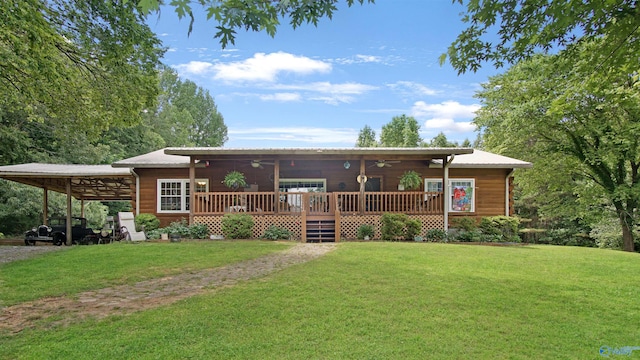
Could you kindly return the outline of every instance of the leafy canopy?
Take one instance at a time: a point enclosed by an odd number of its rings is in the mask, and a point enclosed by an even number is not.
[[[204,8],[207,14],[207,20],[212,20],[217,23],[214,38],[218,39],[223,48],[235,43],[235,37],[238,29],[255,32],[264,31],[271,36],[275,36],[278,27],[284,19],[288,20],[291,27],[295,29],[304,23],[316,25],[320,19],[326,17],[331,19],[341,0],[325,0],[321,1],[311,0],[198,0],[197,3]],[[190,20],[188,32],[190,34],[193,28],[194,19],[191,0],[173,0],[168,4],[172,6],[180,19],[188,16]],[[145,14],[155,13],[160,14],[160,6],[166,3],[162,0],[139,0],[139,6]],[[349,7],[355,4],[374,3],[374,0],[344,0]]]
[[[631,59],[628,55],[640,53],[640,11],[635,0],[594,1],[550,0],[452,0],[463,5],[467,4],[461,20],[469,25],[456,39],[440,58],[441,64],[448,58],[453,67],[460,73],[477,70],[486,62],[492,63],[495,67],[501,67],[506,64],[513,64],[529,57],[535,53],[567,49],[583,42],[605,37],[609,40],[601,43],[601,47],[593,50],[601,54],[600,64],[606,62],[611,66],[631,65],[638,69],[637,56]],[[492,41],[495,35],[499,36],[497,41]],[[570,52],[564,56],[573,56]]]

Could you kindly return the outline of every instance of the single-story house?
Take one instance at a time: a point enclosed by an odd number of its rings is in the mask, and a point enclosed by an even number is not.
[[[69,194],[80,199],[88,199],[98,190],[103,190],[103,195],[94,198],[108,200],[106,183],[119,192],[112,194],[111,199],[131,200],[135,213],[154,213],[164,226],[183,217],[191,223],[205,223],[212,234],[221,234],[221,219],[226,213],[241,212],[254,216],[254,236],[258,239],[271,224],[286,228],[298,239],[305,241],[331,241],[356,238],[357,230],[362,224],[378,225],[383,213],[403,213],[422,222],[424,229],[447,229],[452,218],[463,216],[481,217],[513,214],[512,173],[519,168],[530,168],[531,163],[483,151],[466,148],[275,148],[171,147],[116,162],[110,166],[115,172],[107,178],[98,178],[80,168],[73,174],[62,171],[53,174],[37,171],[49,165],[31,164],[0,167],[0,177]],[[419,189],[403,189],[400,183],[401,176],[410,170],[418,173],[422,181]],[[228,188],[223,182],[227,174],[234,171],[244,174],[246,185],[239,188]],[[51,177],[62,177],[62,181],[52,182]]]

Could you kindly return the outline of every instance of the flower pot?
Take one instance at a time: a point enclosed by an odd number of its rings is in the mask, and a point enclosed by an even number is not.
[[[181,241],[181,237],[180,234],[170,234],[170,242],[179,242]]]

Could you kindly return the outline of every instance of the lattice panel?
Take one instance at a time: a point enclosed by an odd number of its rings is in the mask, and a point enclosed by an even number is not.
[[[381,215],[371,215],[359,216],[347,215],[340,218],[340,235],[341,239],[357,239],[357,232],[359,227],[364,224],[369,224],[374,226],[375,232],[374,239],[381,239],[381,234],[380,230],[381,226],[380,221]],[[431,229],[442,229],[444,225],[443,216],[439,215],[409,215],[409,218],[414,219],[419,219],[422,223],[422,233],[423,233]]]
[[[254,239],[260,238],[271,225],[275,225],[287,229],[292,232],[292,239],[301,240],[302,230],[301,217],[293,215],[261,215],[259,216],[253,216],[254,223],[253,234]],[[222,227],[221,222],[223,216],[194,216],[194,222],[204,224],[208,227],[210,234],[217,235],[222,235]]]

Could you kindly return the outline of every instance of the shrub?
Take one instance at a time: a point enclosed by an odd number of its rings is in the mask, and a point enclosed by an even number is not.
[[[136,231],[140,231],[144,230],[145,232],[149,232],[159,228],[160,224],[160,220],[153,214],[147,213],[141,213],[135,217],[135,221]]]
[[[520,222],[518,218],[505,216],[494,216],[490,217],[483,217],[480,222],[479,226],[483,233],[483,234],[488,235],[487,241],[514,241],[519,242],[518,229]]]
[[[422,222],[416,219],[407,219],[405,223],[405,234],[404,236],[406,240],[411,240],[415,238],[421,231],[422,229]]]
[[[287,230],[289,229],[279,227],[275,225],[271,225],[265,232],[262,237],[263,239],[274,240],[278,240],[282,239],[285,240],[289,239],[292,235],[291,231]]]
[[[453,236],[453,240],[461,242],[477,242],[481,241],[481,237],[482,233],[477,229],[472,229],[474,230],[466,231],[460,231],[456,233]]]
[[[447,234],[444,230],[440,229],[431,229],[426,232],[425,236],[426,240],[426,241],[433,242],[447,242]]]
[[[373,238],[375,231],[374,226],[369,224],[361,224],[357,231],[357,238],[361,240],[365,239],[366,236],[370,237],[368,238]]]
[[[468,232],[476,230],[478,226],[475,218],[473,217],[464,216],[462,217],[456,217],[451,219],[452,227],[461,229],[465,231],[466,232]]]
[[[206,224],[196,223],[189,226],[189,229],[190,237],[194,239],[205,239],[207,238],[209,234],[209,230]]]
[[[225,214],[222,219],[222,231],[224,236],[231,239],[248,239],[252,237],[252,232],[254,224],[253,219],[249,214],[243,214],[239,213],[237,214]]]
[[[404,214],[398,214],[386,213],[381,216],[381,234],[383,240],[396,240],[401,237],[404,237],[404,232],[406,221],[408,217]]]
[[[190,230],[187,222],[183,217],[180,221],[176,221],[169,224],[171,225],[163,229],[169,234],[177,234],[181,236],[182,237],[186,237],[190,236]]]

